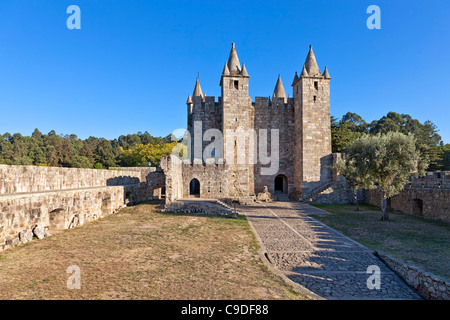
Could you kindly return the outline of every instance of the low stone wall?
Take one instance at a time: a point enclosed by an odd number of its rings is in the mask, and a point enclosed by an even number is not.
[[[156,199],[161,199],[162,195],[162,188],[164,187],[165,179],[164,175],[161,173],[156,173],[147,177],[151,177],[145,182],[137,184],[132,185],[124,186],[125,200],[126,205],[134,205],[146,201]]]
[[[318,194],[313,197],[311,203],[318,204],[348,204],[354,202],[352,191],[348,186],[346,180],[340,176],[337,180],[335,184]],[[359,199],[361,199],[361,193],[359,193]]]
[[[450,171],[442,171],[440,172],[426,172],[424,176],[415,176],[411,177],[410,182],[408,185],[409,187],[426,188],[450,189]]]
[[[61,230],[72,228],[108,215],[115,212],[125,206],[125,187],[121,186],[114,187],[104,187],[62,191],[51,191],[36,193],[5,195],[0,195],[0,251],[16,245],[30,241],[35,236],[39,238]]]
[[[151,173],[159,171],[158,170],[158,168],[154,167],[110,167],[109,170],[113,170],[125,172],[125,173],[132,172],[140,173],[140,180],[141,182],[146,181],[147,176]]]
[[[26,166],[10,166],[0,165],[0,250],[30,241],[34,236],[41,238],[54,232],[74,227],[110,214],[127,205],[133,205],[144,201],[162,197],[161,193],[165,183],[165,177],[163,172],[154,168],[136,168],[117,170],[104,170],[40,167]]]
[[[88,169],[72,168],[50,167],[28,166],[4,165],[0,165],[0,194],[9,194],[73,189],[107,186],[128,185],[140,183],[145,181],[145,177],[150,173],[151,168],[143,168],[143,170],[108,170]]]
[[[407,187],[397,195],[388,200],[388,205],[390,209],[420,216],[427,218],[450,222],[450,189],[424,188]],[[364,202],[381,207],[381,193],[375,190],[365,190],[364,195]]]
[[[34,236],[38,236],[34,228],[43,229],[43,237],[60,230],[69,229],[111,214],[128,205],[134,205],[147,200],[158,199],[161,179],[132,185],[96,187],[70,190],[62,190],[6,195],[0,195],[0,251],[31,240]]]
[[[180,213],[198,213],[212,215],[228,215],[232,214],[232,210],[224,206],[217,202],[204,200],[177,200],[169,203],[161,212]]]
[[[168,156],[161,159],[161,167],[164,172],[165,177],[166,195],[165,200],[167,204],[178,199],[183,198],[183,178],[182,161],[176,157],[172,156]]]
[[[445,279],[424,271],[419,268],[407,264],[391,256],[377,250],[376,255],[392,269],[398,274],[426,300],[450,300],[450,282]]]

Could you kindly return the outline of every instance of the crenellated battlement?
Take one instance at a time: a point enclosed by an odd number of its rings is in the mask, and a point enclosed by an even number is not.
[[[190,134],[190,161],[197,157],[202,157],[206,149],[214,158],[216,147],[224,151],[220,156],[228,161],[208,164],[204,161],[184,163],[178,175],[182,172],[183,186],[177,185],[178,190],[174,194],[186,196],[190,187],[185,180],[202,179],[209,183],[222,183],[224,190],[228,190],[228,196],[250,196],[262,191],[266,185],[270,192],[280,191],[298,197],[308,188],[314,188],[315,184],[322,184],[330,179],[329,174],[324,174],[321,168],[322,159],[331,154],[330,101],[330,77],[327,68],[322,74],[311,47],[299,78],[296,73],[292,87],[292,97],[287,95],[280,74],[278,76],[272,96],[253,98],[249,96],[249,82],[250,76],[244,63],[240,64],[234,43],[232,46],[228,60],[225,64],[220,79],[221,94],[217,99],[213,96],[205,96],[197,76],[193,93],[187,99],[188,119],[188,130]],[[267,164],[260,163],[240,164],[238,159],[246,159],[255,155],[257,150],[267,151],[259,145],[262,139],[268,139],[265,145],[268,153],[276,155],[279,168],[277,174],[265,175]],[[258,134],[257,144],[248,142],[252,139],[246,136],[235,137],[224,132],[250,132]],[[219,146],[213,145],[212,131],[207,131],[214,128],[224,134]],[[203,148],[201,155],[193,155],[194,146]],[[264,155],[257,159],[266,159]],[[224,194],[215,194],[221,198]],[[237,142],[245,139],[246,143]]]
[[[251,103],[254,108],[265,109],[276,107],[283,107],[287,108],[289,107],[293,108],[294,104],[294,99],[292,98],[287,98],[271,97],[273,98],[267,97],[255,97],[255,101]]]
[[[425,188],[446,189],[450,189],[450,171],[444,171],[440,172],[428,172],[423,176],[411,176],[409,184],[408,182],[407,187],[418,188]]]

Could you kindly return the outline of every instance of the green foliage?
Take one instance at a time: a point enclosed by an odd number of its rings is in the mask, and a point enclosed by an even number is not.
[[[355,149],[361,147],[357,140],[347,148],[348,152],[343,154],[343,158],[338,161],[332,168],[332,169],[345,178],[348,185],[353,191],[353,194],[357,212],[359,209],[359,205],[358,200],[357,193],[359,189],[373,189],[374,185],[369,174],[368,167],[362,163],[358,163],[357,156],[361,153]]]
[[[437,128],[434,124],[429,121],[422,123],[406,114],[399,114],[394,112],[390,112],[385,116],[368,124],[358,115],[354,113],[349,112],[339,121],[333,117],[331,121],[332,143],[332,148],[333,152],[342,152],[362,135],[366,133],[372,135],[381,134],[385,134],[389,132],[397,132],[405,134],[412,134],[415,139],[416,147],[420,152],[422,159],[429,162],[428,171],[445,170],[449,167],[444,164],[445,160],[443,144]]]
[[[103,169],[103,165],[101,163],[97,163],[94,165],[94,169]]]
[[[450,171],[450,144],[448,144],[440,146],[441,161],[441,165],[440,169],[444,171]]]
[[[399,193],[404,187],[412,173],[416,172],[423,173],[428,164],[426,160],[420,158],[420,152],[416,147],[416,140],[412,134],[405,135],[399,132],[388,132],[384,134],[379,133],[375,135],[363,135],[346,148],[344,155],[344,162],[337,165],[337,169],[348,177],[350,185],[368,188],[373,188],[377,187],[381,191],[383,204],[383,220],[388,220],[386,204],[386,199]]]
[[[128,165],[124,160],[122,150],[127,150],[134,147],[139,144],[146,145],[150,144],[164,146],[171,142],[170,137],[161,138],[151,136],[148,132],[129,135],[122,135],[118,139],[110,140],[102,138],[90,137],[85,140],[79,139],[75,134],[67,135],[58,135],[53,130],[46,134],[41,133],[37,128],[30,136],[23,136],[17,133],[12,135],[8,132],[0,136],[0,164],[48,166],[65,167],[90,168],[105,168]],[[159,162],[155,160],[155,165]]]
[[[138,144],[134,147],[127,150],[122,150],[122,155],[123,161],[126,166],[148,166],[149,162],[153,167],[159,165],[161,158],[170,155],[175,146],[179,143],[173,141],[172,143],[160,144],[148,144],[146,145],[142,144]]]

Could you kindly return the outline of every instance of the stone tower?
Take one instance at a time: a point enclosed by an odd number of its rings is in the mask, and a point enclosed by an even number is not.
[[[191,138],[189,145],[191,164],[184,164],[178,174],[182,173],[183,187],[179,193],[188,196],[192,193],[207,198],[233,199],[251,198],[267,188],[271,193],[280,193],[299,198],[310,195],[310,191],[316,191],[327,186],[332,180],[332,174],[327,168],[332,164],[330,114],[330,77],[326,66],[322,74],[311,47],[299,77],[296,73],[293,83],[293,97],[286,97],[286,92],[279,74],[272,96],[256,97],[254,103],[249,95],[249,75],[245,65],[240,62],[233,42],[228,60],[224,65],[220,80],[221,94],[217,101],[212,97],[206,96],[197,77],[193,93],[187,98],[188,131]],[[190,186],[193,181],[197,187]]]
[[[228,179],[229,189],[236,193],[231,196],[242,196],[252,194],[254,189],[253,182],[253,169],[252,165],[254,152],[254,137],[249,133],[254,131],[253,119],[254,115],[252,104],[252,100],[249,96],[249,76],[244,63],[241,67],[234,43],[233,42],[228,61],[225,64],[220,82],[221,90],[222,126],[222,130],[224,137],[224,147],[223,154],[229,173]],[[245,142],[245,148],[238,148],[238,146],[242,146]],[[238,130],[243,130],[244,135],[240,134]],[[237,139],[245,139],[240,141]]]
[[[299,78],[296,74],[292,84],[293,88],[294,106],[294,178],[295,182],[294,191],[294,195],[298,198],[331,179],[331,174],[327,168],[330,159],[331,149],[330,104],[330,77],[327,68],[321,73],[311,46],[301,74]]]

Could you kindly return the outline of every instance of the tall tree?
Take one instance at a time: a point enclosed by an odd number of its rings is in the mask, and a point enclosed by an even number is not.
[[[346,156],[353,161],[357,173],[364,173],[360,178],[368,182],[373,186],[377,186],[381,194],[382,212],[382,221],[389,220],[387,205],[387,199],[399,193],[404,187],[409,178],[413,172],[423,173],[428,164],[426,161],[420,158],[420,153],[416,147],[416,140],[412,134],[407,135],[397,132],[389,132],[385,134],[378,134],[373,136],[365,135],[356,140],[345,152]]]

